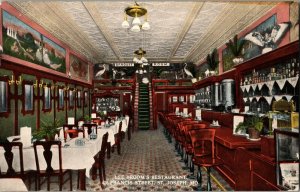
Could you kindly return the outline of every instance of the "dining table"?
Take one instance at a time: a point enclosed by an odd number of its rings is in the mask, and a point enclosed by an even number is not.
[[[56,139],[62,141],[62,165],[63,169],[78,170],[79,178],[79,186],[80,190],[86,190],[86,177],[90,178],[90,170],[94,163],[94,157],[101,149],[102,141],[102,137],[105,133],[109,133],[108,140],[111,146],[115,144],[115,139],[114,135],[118,133],[118,126],[120,121],[122,121],[122,131],[127,131],[127,119],[121,118],[110,124],[102,124],[97,127],[97,135],[96,139],[82,138],[74,138],[66,140],[66,141],[62,138],[56,137]],[[35,158],[34,153],[34,149],[32,145],[30,146],[23,147],[23,157],[24,169],[25,171],[32,170],[36,170]],[[17,148],[13,148],[12,152],[14,153],[15,157],[14,156],[13,167],[16,172],[20,170],[19,156],[19,152]],[[59,167],[57,148],[53,147],[52,165],[54,169],[58,169]],[[7,165],[6,161],[4,157],[4,149],[0,147],[0,166],[2,171],[7,170]],[[39,146],[38,151],[39,160],[44,159],[43,154],[43,148]],[[40,170],[46,169],[46,162],[43,160],[40,164]],[[7,139],[13,142],[14,141],[18,141],[19,136],[12,136]],[[61,128],[57,128],[62,132],[64,130]],[[77,141],[80,139],[80,142]]]
[[[20,178],[0,178],[0,191],[28,191],[26,186],[22,179]]]
[[[98,152],[101,149],[102,139],[100,136],[93,140],[82,138],[73,138],[66,142],[62,141],[62,165],[63,169],[78,170],[80,183],[79,186],[81,190],[86,190],[86,183],[85,178],[90,176],[90,170],[94,162],[94,157]],[[25,171],[32,170],[36,170],[34,150],[33,145],[28,147],[23,147],[23,162]],[[52,164],[53,169],[59,169],[59,165],[57,147],[53,145],[52,149],[53,155],[52,160]],[[19,152],[17,148],[13,148],[12,151],[14,154],[13,168],[17,171],[21,170],[20,169],[19,156]],[[40,162],[40,169],[45,170],[47,166],[43,156],[43,150],[42,146],[37,148],[38,155]],[[8,169],[6,161],[4,157],[4,149],[0,147],[0,165],[2,172]],[[78,139],[82,140],[80,141],[81,145],[78,145]]]

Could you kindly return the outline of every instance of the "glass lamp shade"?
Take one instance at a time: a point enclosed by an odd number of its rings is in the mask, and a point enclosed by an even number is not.
[[[142,77],[142,81],[144,84],[148,84],[149,83],[149,79],[147,77],[144,77],[143,79]]]
[[[135,56],[133,60],[134,63],[138,63],[139,62],[139,58],[138,60]]]
[[[143,70],[141,68],[139,71],[139,74],[143,74]]]
[[[146,69],[145,71],[144,69],[143,73],[147,73]]]
[[[149,61],[144,57],[142,57],[141,60],[143,63],[147,63]]]
[[[128,28],[130,27],[129,22],[126,20],[125,19],[122,23],[122,27],[127,29]]]
[[[132,22],[132,25],[141,25],[141,22],[139,18],[137,17],[135,17]]]
[[[142,28],[144,30],[149,30],[150,28],[150,26],[148,22],[147,21],[143,23]]]
[[[133,25],[133,28],[132,26],[131,31],[136,32],[140,32],[140,28],[139,25]]]

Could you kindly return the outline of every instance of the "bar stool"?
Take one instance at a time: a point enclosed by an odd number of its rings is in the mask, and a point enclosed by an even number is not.
[[[183,146],[186,153],[186,162],[191,170],[189,171],[193,173],[187,177],[192,178],[190,179],[194,178],[194,165],[192,160],[193,158],[194,152],[191,139],[189,132],[192,130],[197,130],[207,128],[207,125],[203,123],[199,123],[195,124],[190,124],[186,125],[183,127],[184,135],[184,141]],[[191,158],[188,157],[190,156]]]
[[[194,130],[190,131],[190,134],[194,151],[194,155],[193,160],[194,164],[198,166],[197,180],[200,188],[202,184],[202,178],[201,171],[200,167],[205,167],[207,171],[207,191],[211,191],[212,190],[211,185],[211,180],[210,176],[211,168],[223,164],[223,162],[221,159],[215,158],[214,140],[215,134],[216,129],[201,129],[197,130]]]

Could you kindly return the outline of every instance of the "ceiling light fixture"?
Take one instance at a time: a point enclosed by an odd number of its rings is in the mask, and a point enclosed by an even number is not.
[[[133,53],[136,55],[133,60],[134,64],[135,63],[140,65],[138,66],[136,72],[138,80],[145,84],[149,83],[149,75],[148,71],[149,67],[148,61],[145,57],[146,51],[145,51],[141,48],[140,48]]]
[[[133,58],[133,62],[139,64],[144,64],[148,63],[148,61],[145,57],[146,51],[145,51],[141,48],[140,48],[133,53],[137,55]]]
[[[150,25],[148,21],[147,20],[147,9],[144,8],[139,5],[135,2],[135,5],[128,7],[124,10],[124,20],[122,23],[122,27],[127,29],[130,28],[130,25],[128,21],[128,16],[132,17],[133,18],[132,22],[132,26],[130,30],[134,32],[140,32],[141,29],[145,30],[149,30],[150,29]],[[143,24],[142,23],[140,19],[141,16],[145,16]]]

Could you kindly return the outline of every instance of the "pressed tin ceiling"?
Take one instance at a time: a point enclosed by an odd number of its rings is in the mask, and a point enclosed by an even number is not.
[[[215,48],[222,46],[227,41],[262,16],[269,10],[273,8],[278,2],[251,2],[201,1],[149,1],[145,0],[136,2],[148,10],[148,20],[152,29],[147,31],[143,31],[136,33],[121,27],[124,17],[124,9],[129,6],[133,5],[135,1],[110,1],[13,1],[9,3],[25,15],[43,27],[57,38],[74,50],[84,56],[92,63],[132,62],[134,51],[141,47],[147,52],[146,56],[149,62],[191,62],[198,64]]]

